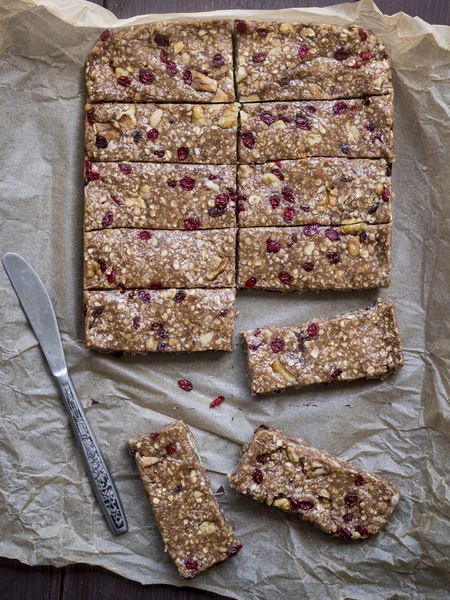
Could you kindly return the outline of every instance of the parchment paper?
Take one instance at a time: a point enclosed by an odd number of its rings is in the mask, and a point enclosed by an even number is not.
[[[107,10],[80,0],[35,0],[3,0],[0,9],[1,94],[0,251],[17,251],[30,261],[40,274],[55,304],[70,371],[115,477],[129,520],[129,534],[113,538],[93,497],[61,403],[40,350],[3,270],[0,268],[0,554],[33,565],[85,562],[102,566],[143,583],[186,584],[163,550],[133,459],[125,452],[127,438],[155,429],[174,419],[183,419],[192,427],[199,451],[216,487],[223,484],[227,493],[218,499],[245,543],[240,555],[187,584],[242,599],[315,598],[384,599],[449,598],[450,502],[448,471],[450,448],[449,388],[450,176],[450,28],[428,24],[405,15],[383,16],[370,0],[323,9],[267,11],[222,11],[192,15],[154,15],[119,21]],[[395,299],[406,356],[406,368],[386,381],[317,386],[254,400],[249,393],[244,355],[238,331],[271,323],[286,325],[369,306],[378,292],[303,294],[239,293],[235,351],[231,354],[130,357],[119,359],[86,351],[83,330],[82,285],[83,142],[84,62],[102,27],[176,18],[207,18],[215,16],[364,24],[381,35],[393,60],[395,75],[395,109],[394,222],[392,287],[379,295]],[[388,477],[402,492],[402,500],[383,533],[362,543],[344,543],[282,513],[229,491],[225,477],[236,465],[240,447],[264,421]],[[190,378],[195,388],[187,394],[176,386],[178,378]],[[208,403],[221,393],[227,400],[213,411]]]

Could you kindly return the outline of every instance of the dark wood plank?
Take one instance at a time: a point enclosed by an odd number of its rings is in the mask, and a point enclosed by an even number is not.
[[[47,566],[43,567],[31,567],[24,565],[18,561],[0,558],[0,600],[59,600],[60,594],[60,587],[62,579],[62,570]]]

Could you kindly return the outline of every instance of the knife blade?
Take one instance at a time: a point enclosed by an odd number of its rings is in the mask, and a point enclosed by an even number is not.
[[[49,296],[40,278],[28,262],[16,253],[6,253],[2,259],[5,270],[16,293],[25,314],[34,332],[57,384],[65,405],[77,444],[80,450],[89,480],[105,517],[114,534],[119,535],[128,532],[127,521],[118,492],[104,457],[78,398],[68,371],[56,316]]]

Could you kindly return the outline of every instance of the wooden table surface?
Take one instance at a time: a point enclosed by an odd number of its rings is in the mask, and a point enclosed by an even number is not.
[[[60,569],[49,567],[29,567],[14,560],[0,558],[0,600],[199,600],[214,599],[219,600],[223,597],[211,593],[185,588],[175,588],[171,586],[144,586],[123,578],[103,569],[79,564]],[[137,14],[200,11],[223,9],[272,9],[293,7],[323,6],[340,3],[340,0],[94,0],[99,4],[110,10],[120,18],[126,18]],[[378,7],[387,15],[402,11],[414,16],[418,16],[430,23],[450,25],[450,0],[377,0]]]

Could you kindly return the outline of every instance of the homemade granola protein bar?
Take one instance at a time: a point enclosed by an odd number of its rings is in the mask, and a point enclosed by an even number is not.
[[[232,524],[223,513],[211,490],[210,481],[197,453],[191,431],[182,421],[176,421],[158,431],[128,441],[128,448],[134,454],[144,486],[148,494],[154,517],[168,553],[182,576],[189,579],[216,564],[234,556],[240,551],[242,544],[235,534]]]
[[[285,435],[278,429],[261,425],[255,432],[252,440],[242,448],[241,457],[234,474],[229,476],[229,484],[234,490],[255,500],[283,510],[313,524],[325,532],[349,540],[356,540],[377,533],[383,528],[398,502],[400,497],[398,490],[385,479],[376,474],[367,472],[323,450],[316,449],[298,438]]]
[[[355,223],[337,227],[321,227],[317,224],[300,227],[240,228],[238,239],[238,288],[259,288],[283,291],[304,291],[365,289],[390,286],[391,224],[373,225]]]
[[[140,288],[160,289],[165,288],[220,288],[235,287],[235,245],[236,229],[226,229],[182,231],[166,230],[110,229],[85,232],[85,289]]]
[[[193,289],[169,289],[165,290],[131,290],[126,292],[115,290],[84,292],[87,348],[108,352],[118,351],[136,353],[159,352],[189,352],[213,350],[231,351],[233,347],[232,337],[235,314],[236,289],[217,289],[213,290]]]
[[[374,307],[349,313],[330,319],[319,319],[302,326],[294,326],[283,328],[271,326],[243,332],[243,338],[247,356],[251,390],[253,395],[263,394],[291,387],[301,387],[317,383],[328,383],[336,381],[349,381],[362,378],[373,379],[384,379],[405,365],[401,340],[396,321],[394,305],[392,301],[376,303]]]
[[[234,101],[232,33],[232,22],[224,20],[156,23],[135,26],[120,30],[107,30],[102,33],[99,40],[90,51],[86,71],[86,85],[90,101],[149,102],[230,102]]]
[[[308,158],[295,161],[281,161],[259,165],[241,165],[238,170],[239,195],[239,223],[241,227],[304,225],[315,223],[322,225],[338,225],[361,221],[371,223],[389,223],[392,217],[391,202],[392,198],[391,181],[391,164],[383,160],[331,158]]]
[[[278,160],[303,158],[309,156],[361,158],[380,158],[393,159],[393,99],[391,94],[380,96],[373,96],[362,99],[329,101],[292,102],[279,104],[269,103],[247,103],[240,112],[239,162],[250,164]]]
[[[235,104],[133,104],[106,103],[86,106],[85,146],[88,159],[98,161],[130,161],[219,164],[236,164],[237,108]]]
[[[380,39],[367,29],[356,26],[345,28],[335,25],[306,23],[245,22],[240,20],[236,24],[237,87],[240,102],[349,98],[371,95],[385,94],[392,91],[390,60]]]
[[[194,221],[202,229],[236,227],[235,206],[236,168],[232,166],[155,164],[143,163],[87,163],[86,170],[87,184],[85,188],[85,231],[110,227],[114,228],[187,229]]]

